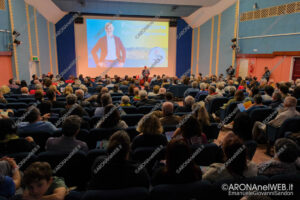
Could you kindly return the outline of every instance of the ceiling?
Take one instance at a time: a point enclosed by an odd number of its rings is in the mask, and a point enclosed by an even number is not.
[[[190,15],[199,9],[204,6],[210,6],[215,4],[221,0],[162,0],[99,0],[52,0],[54,4],[64,12],[78,12],[88,14],[112,15],[137,16],[147,16],[151,17],[155,16],[166,17],[186,17]]]

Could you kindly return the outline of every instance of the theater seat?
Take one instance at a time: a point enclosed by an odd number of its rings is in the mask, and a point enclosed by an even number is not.
[[[215,98],[210,101],[208,106],[208,110],[206,110],[210,113],[214,113],[220,109],[220,107],[224,106],[223,105],[229,101],[229,99],[224,97],[217,97],[219,98]]]
[[[126,114],[128,115],[123,115],[122,114],[121,119],[125,121],[128,126],[133,126],[137,125],[137,124],[144,115],[142,114]]]
[[[138,113],[138,111],[136,107],[134,106],[123,106],[122,108],[125,112],[127,114],[134,114]]]
[[[184,184],[176,184],[160,185],[154,186],[150,192],[150,199],[153,200],[184,200],[195,199],[200,200],[213,199],[213,196],[211,184],[207,181],[198,181],[196,182]]]
[[[37,161],[37,157],[35,153],[32,151],[30,152],[22,152],[11,154],[7,154],[8,157],[13,158],[14,158],[14,159],[19,167],[21,171],[23,171],[31,164],[36,161]]]
[[[87,159],[86,154],[80,151],[74,151],[74,153],[70,153],[50,152],[43,152],[39,154],[37,160],[40,161],[44,162],[48,162],[53,170],[56,170],[56,172],[52,172],[54,176],[62,177],[64,178],[66,183],[69,187],[74,186],[78,186],[78,188],[84,188],[88,179],[89,175],[89,171]]]
[[[208,144],[193,146],[192,147],[193,152],[199,151],[200,152],[196,154],[195,161],[197,165],[202,166],[209,166],[210,164],[218,162],[218,163],[222,163],[223,161],[223,153],[221,147],[217,146],[215,143],[211,143],[209,144]],[[201,148],[202,150],[199,149]]]
[[[134,188],[129,188],[114,190],[92,190],[86,191],[82,198],[82,200],[118,200],[122,199],[135,200],[148,200],[149,194],[149,192],[147,188],[140,187],[136,187]]]

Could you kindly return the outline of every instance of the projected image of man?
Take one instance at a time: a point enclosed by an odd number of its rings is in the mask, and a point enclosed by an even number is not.
[[[123,67],[126,57],[126,50],[122,42],[119,37],[118,37],[113,34],[114,30],[114,27],[110,22],[105,24],[105,28],[106,36],[100,38],[96,44],[93,48],[91,52],[95,63],[96,63],[97,67]],[[97,54],[97,53],[100,49],[101,50],[100,55],[100,59]]]

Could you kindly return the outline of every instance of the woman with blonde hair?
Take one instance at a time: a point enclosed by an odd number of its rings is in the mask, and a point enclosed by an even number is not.
[[[57,95],[61,95],[62,94],[58,91],[56,86],[55,85],[51,85],[49,88],[49,90],[53,90]]]
[[[204,128],[208,126],[210,126],[210,118],[209,114],[206,109],[205,104],[202,100],[201,102],[196,103],[192,106],[192,110],[196,111],[194,112],[194,116],[200,123],[203,129]]]
[[[165,146],[168,142],[166,138],[162,133],[163,133],[163,128],[159,120],[156,116],[151,114],[151,115],[148,114],[143,117],[139,122],[136,129],[140,134],[133,139],[132,144],[132,150],[133,150],[139,147],[156,147],[161,146],[159,145]]]
[[[65,87],[65,89],[63,93],[65,96],[70,95],[68,94],[73,94],[73,90],[72,86],[68,85]]]
[[[0,90],[4,96],[5,93],[6,94],[10,93],[10,89],[7,85],[3,85],[4,86],[1,86]]]

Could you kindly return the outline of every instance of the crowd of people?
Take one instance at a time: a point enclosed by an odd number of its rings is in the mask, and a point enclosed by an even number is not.
[[[249,156],[249,150],[246,145],[247,141],[254,140],[266,142],[266,125],[260,122],[250,123],[249,113],[256,109],[263,108],[271,108],[277,110],[278,114],[268,124],[279,127],[289,118],[300,116],[296,109],[297,101],[300,97],[300,80],[287,82],[275,83],[272,79],[259,81],[254,77],[241,78],[217,76],[204,77],[200,74],[178,78],[156,75],[150,78],[140,80],[135,77],[108,76],[95,78],[70,76],[68,80],[48,74],[41,77],[33,76],[29,84],[24,81],[19,82],[11,79],[8,84],[0,87],[0,103],[4,105],[9,103],[11,94],[19,94],[19,98],[31,96],[37,104],[27,108],[24,120],[17,123],[16,110],[12,109],[1,109],[0,130],[0,144],[3,152],[31,152],[37,145],[32,137],[21,138],[22,133],[41,131],[50,133],[53,137],[48,138],[44,148],[47,151],[69,153],[75,148],[79,146],[81,151],[86,152],[90,150],[87,143],[76,138],[81,129],[93,129],[87,118],[95,116],[101,118],[101,123],[97,123],[96,128],[116,128],[120,130],[112,134],[107,142],[106,151],[108,156],[119,149],[99,173],[93,173],[86,186],[86,190],[109,189],[115,189],[131,187],[146,187],[165,184],[189,183],[202,180],[207,180],[213,183],[228,178],[240,178],[251,177],[260,175],[271,176],[280,174],[299,173],[300,165],[299,141],[286,137],[277,139],[274,145],[274,152],[276,159],[258,164],[253,162]],[[34,162],[25,170],[21,172],[13,158],[3,156],[0,161],[0,196],[16,199],[63,199],[68,194],[69,190],[63,179],[55,176],[49,164],[45,162]],[[191,157],[194,148],[213,142],[207,137],[210,123],[220,122],[219,112],[209,113],[206,108],[212,100],[220,97],[227,97],[229,101],[219,108],[225,110],[232,102],[252,102],[251,107],[235,116],[234,120],[224,127],[229,129],[219,147],[222,153],[222,161],[213,163],[208,167],[199,166],[192,160],[182,170],[180,166]],[[153,170],[143,169],[138,173],[134,173],[139,164],[131,159],[131,152],[141,147],[161,147],[166,147],[165,156]],[[158,106],[153,111],[146,115],[137,123],[136,130],[139,134],[131,141],[125,130],[129,125],[120,117],[126,114],[124,107]],[[183,93],[184,98],[182,102],[166,89],[172,85],[187,85],[191,87]],[[97,172],[97,167],[108,157],[104,156],[96,158],[90,172]],[[165,135],[164,126],[177,126],[170,138]],[[63,119],[60,123],[53,124],[48,120],[54,117],[59,117]],[[114,102],[113,97],[118,93],[121,97],[119,102]],[[22,145],[12,146],[14,140],[22,141]],[[54,137],[54,133],[61,130],[62,136]],[[52,111],[56,108],[61,108],[59,113]],[[298,133],[291,133],[300,136],[300,129]],[[177,113],[187,113],[184,115],[177,115]],[[207,95],[204,99],[200,100],[203,95]],[[65,101],[59,101],[63,96]]]

